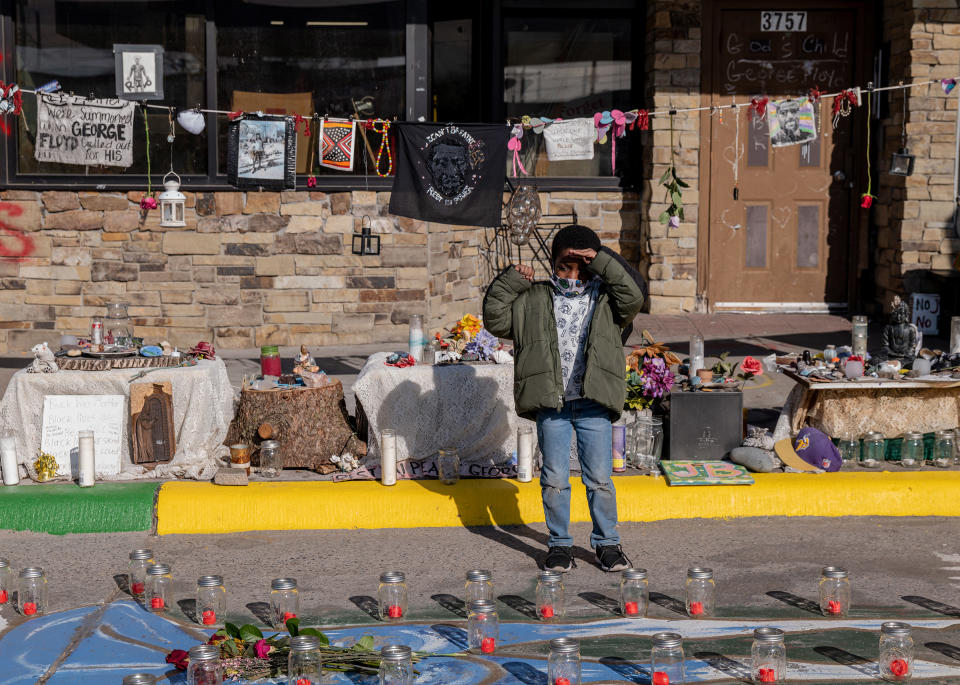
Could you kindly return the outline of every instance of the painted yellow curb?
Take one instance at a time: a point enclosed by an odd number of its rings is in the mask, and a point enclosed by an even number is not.
[[[453,487],[434,481],[401,481],[389,488],[374,481],[252,483],[245,487],[219,486],[207,483],[173,481],[162,484],[157,503],[157,534],[190,534],[269,530],[361,529],[499,525],[544,521],[539,483],[521,483],[511,480],[463,480]],[[735,518],[765,516],[960,516],[960,472],[923,472],[805,474],[755,474],[756,483],[751,486],[714,486],[668,487],[664,479],[638,476],[614,478],[621,522],[697,518]],[[572,484],[571,520],[590,521],[583,485],[575,477]]]

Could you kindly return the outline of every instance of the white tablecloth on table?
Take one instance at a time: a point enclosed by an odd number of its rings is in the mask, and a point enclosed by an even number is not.
[[[378,464],[380,459],[379,438],[381,429],[392,428],[397,432],[397,461],[435,457],[437,450],[449,446],[457,448],[462,464],[502,465],[510,461],[516,449],[516,435],[519,424],[533,424],[515,414],[513,394],[514,364],[457,364],[436,366],[424,365],[402,368],[384,365],[388,353],[377,353],[369,357],[353,386],[357,401],[364,409],[369,424],[367,466]]]
[[[234,412],[234,395],[223,360],[199,360],[197,366],[154,369],[135,382],[153,382],[170,381],[172,385],[176,442],[174,460],[150,470],[131,462],[128,420],[121,443],[121,473],[115,478],[123,480],[144,477],[211,478],[217,467],[217,459],[229,452],[223,444]],[[18,461],[22,464],[33,461],[41,444],[44,395],[125,395],[125,416],[129,417],[129,380],[143,369],[115,369],[105,371],[61,371],[51,374],[18,372],[12,377],[0,404],[0,425],[10,426],[17,434]]]

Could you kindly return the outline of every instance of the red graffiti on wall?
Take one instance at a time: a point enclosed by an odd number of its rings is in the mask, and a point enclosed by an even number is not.
[[[0,218],[0,259],[11,259],[17,261],[21,261],[32,253],[34,249],[34,244],[32,238],[20,230],[10,226]],[[11,217],[18,217],[24,212],[21,206],[7,202],[0,202],[0,214],[4,213]]]

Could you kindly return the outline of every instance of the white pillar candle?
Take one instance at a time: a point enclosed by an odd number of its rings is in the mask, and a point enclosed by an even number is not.
[[[381,461],[381,481],[383,485],[395,485],[397,481],[397,455],[396,432],[390,429],[385,429],[381,431],[380,439]]]
[[[84,487],[93,486],[95,481],[95,453],[94,432],[90,430],[84,430],[78,432],[79,468],[79,486]]]
[[[2,469],[3,485],[17,485],[19,481],[18,463],[16,445],[16,435],[10,430],[0,432],[0,469]]]
[[[522,426],[518,428],[517,441],[517,479],[521,482],[530,482],[532,478],[534,443],[534,434],[532,428],[528,426]]]

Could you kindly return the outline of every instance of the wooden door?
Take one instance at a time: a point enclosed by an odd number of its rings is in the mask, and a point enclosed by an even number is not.
[[[771,145],[768,120],[741,108],[736,118],[731,110],[703,117],[709,159],[701,165],[709,170],[708,222],[706,241],[701,238],[701,273],[706,273],[705,294],[712,310],[772,310],[817,311],[847,307],[853,267],[851,263],[860,191],[856,166],[866,164],[861,151],[866,119],[865,110],[841,121],[834,131],[829,100],[813,105],[818,135],[808,143],[778,147]],[[771,17],[779,2],[756,4],[757,10],[718,1],[713,7],[711,32],[717,50],[706,66],[711,79],[709,101],[713,106],[745,102],[767,96],[771,101],[804,98],[814,85],[826,93],[858,85],[871,55],[861,4],[805,2],[783,7],[782,16]],[[734,199],[735,170],[739,192]]]

